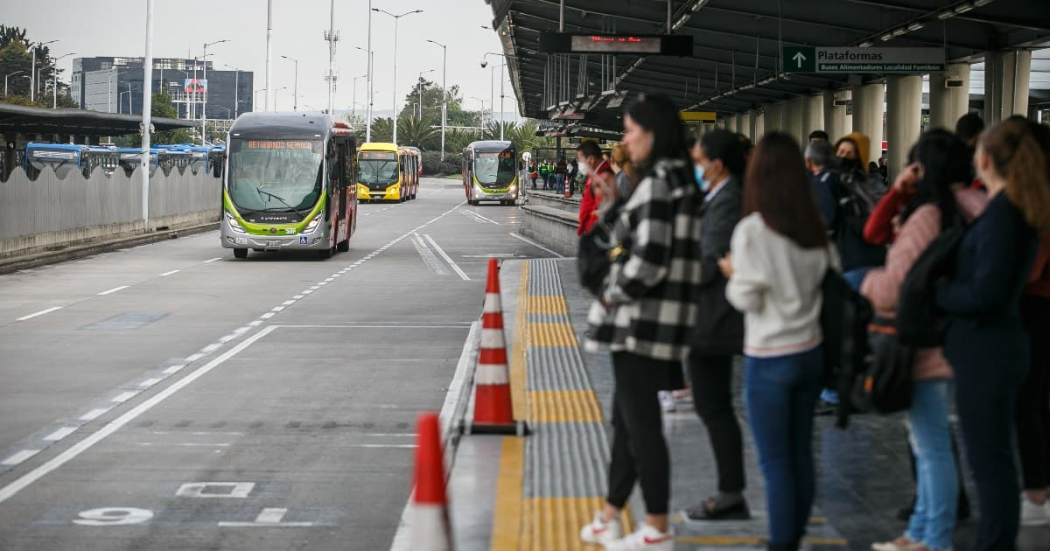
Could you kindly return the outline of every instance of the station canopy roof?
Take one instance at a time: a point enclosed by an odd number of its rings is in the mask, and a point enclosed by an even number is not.
[[[139,133],[142,116],[107,113],[75,109],[50,109],[4,104],[0,104],[0,134],[14,133],[29,134],[49,134],[87,136],[114,136]],[[193,128],[200,123],[195,121],[164,118],[152,118],[151,122],[156,132],[183,128]]]
[[[987,51],[1019,48],[1036,50],[1050,45],[1050,10],[1045,0],[620,0],[613,2],[593,0],[564,0],[564,33],[579,35],[660,35],[671,34],[692,36],[692,55],[684,57],[646,54],[549,54],[550,33],[559,33],[560,0],[486,0],[491,5],[521,113],[529,117],[549,119],[551,106],[571,120],[560,120],[556,125],[573,133],[585,130],[621,131],[622,96],[633,97],[640,93],[659,93],[671,97],[682,110],[714,111],[720,116],[745,111],[794,97],[845,88],[852,84],[879,80],[886,75],[806,74],[782,72],[782,50],[792,46],[944,48],[946,62],[978,63]],[[585,78],[578,68],[587,66]]]

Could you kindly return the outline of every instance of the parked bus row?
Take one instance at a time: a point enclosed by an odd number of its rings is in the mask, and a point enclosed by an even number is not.
[[[61,178],[72,172],[79,172],[87,179],[95,169],[102,169],[107,176],[122,168],[128,175],[141,164],[141,148],[120,148],[113,146],[85,145],[30,142],[26,146],[23,157],[23,167],[30,178],[35,179],[44,168],[50,166]],[[150,149],[149,161],[151,174],[160,168],[167,174],[173,169],[190,170],[196,173],[204,171],[216,177],[221,177],[225,161],[225,146],[197,146],[190,144],[160,145]]]

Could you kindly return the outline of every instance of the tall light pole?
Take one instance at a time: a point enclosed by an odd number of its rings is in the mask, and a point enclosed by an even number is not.
[[[371,142],[371,133],[373,106],[373,69],[373,54],[371,46],[372,29],[371,25],[372,21],[372,0],[368,1],[368,20],[366,60],[367,68],[366,92],[368,96],[367,116],[366,127],[366,142]]]
[[[445,151],[445,139],[447,120],[447,100],[446,77],[447,45],[428,39],[427,42],[434,44],[442,48],[443,52],[442,73],[442,106],[441,129],[441,150],[440,159],[444,161]]]
[[[265,79],[264,111],[270,111],[270,92],[272,85],[272,0],[267,0],[267,20],[266,43],[266,56]],[[253,96],[253,111],[255,101]]]
[[[366,74],[353,78],[352,103],[352,117],[356,119],[356,105],[357,107],[356,98],[356,82],[362,78],[366,78],[370,75]],[[366,82],[366,88],[367,86],[367,80]]]
[[[203,71],[203,80],[205,81],[204,96],[204,101],[202,105],[201,123],[201,145],[206,145],[207,143],[206,127],[207,121],[207,105],[208,97],[207,74],[207,50],[209,46],[226,42],[230,42],[227,38],[213,42],[204,44]]]
[[[277,92],[281,91],[282,90],[287,90],[288,88],[287,86],[283,86],[273,90],[274,94],[274,111],[277,112],[278,110],[278,97]]]
[[[422,87],[423,81],[423,75],[431,73],[436,72],[436,70],[430,69],[432,70],[420,71],[419,76],[417,83],[417,92],[419,99],[419,103],[418,118],[421,122],[423,113],[422,106],[422,97],[423,91]]]
[[[383,13],[394,18],[394,71],[392,95],[393,101],[393,113],[392,117],[393,135],[393,142],[397,144],[397,132],[398,104],[396,84],[397,80],[397,51],[398,23],[400,18],[413,14],[422,13],[424,10],[415,10],[396,15],[381,9],[373,8],[373,11]]]
[[[479,101],[481,105],[480,118],[480,124],[483,130],[485,126],[485,100],[474,96],[472,96],[468,99],[473,99]]]
[[[39,42],[31,48],[32,53],[31,70],[30,99],[31,102],[35,101],[36,76],[35,67],[36,53],[39,47],[59,41],[57,39],[46,42]]]
[[[57,62],[62,59],[71,55],[75,55],[75,52],[65,54],[54,59],[53,78],[52,82],[53,92],[53,110],[57,110],[57,73],[58,71],[57,66]]]
[[[339,35],[335,32],[334,24],[335,0],[331,0],[330,5],[330,29],[326,34],[325,38],[329,43],[329,60],[328,83],[328,114],[334,114],[335,69],[336,44],[339,39]]]
[[[485,58],[490,55],[501,56],[501,84],[500,88],[501,94],[500,93],[501,103],[500,128],[500,140],[504,141],[504,128],[505,124],[504,105],[504,80],[503,76],[505,71],[505,61],[508,56],[505,54],[491,52],[487,52],[484,57]]]
[[[239,104],[241,101],[239,98],[239,69],[231,66],[227,64],[224,64],[224,67],[235,70],[235,84],[234,103],[233,118],[236,119],[239,114]]]
[[[258,93],[263,92],[270,93],[265,87],[261,89],[255,90],[253,92],[253,112],[255,109],[255,105],[257,102],[257,97]],[[269,110],[265,104],[263,110],[264,111]],[[267,96],[264,96],[264,100],[265,100]]]
[[[20,70],[22,71],[18,71],[5,75],[4,80],[5,81],[4,88],[4,95],[7,96],[8,94],[8,80],[10,76],[14,76],[20,74],[24,72],[24,70]]]
[[[293,107],[293,111],[297,111],[298,101],[298,69],[299,61],[298,59],[283,55],[281,55],[282,58],[288,60],[295,62],[295,67],[294,88],[293,92],[294,96]]]
[[[149,189],[150,185],[149,174],[149,157],[151,145],[151,106],[153,51],[153,22],[154,0],[147,0],[146,41],[143,80],[142,136],[141,143],[142,152],[140,160],[140,171],[142,179],[142,216],[144,223],[144,229],[148,231],[149,227]]]

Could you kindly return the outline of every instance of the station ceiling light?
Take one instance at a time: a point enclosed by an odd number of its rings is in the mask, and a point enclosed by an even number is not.
[[[909,31],[916,31],[921,29],[925,27],[925,24],[917,21],[912,23],[907,27]]]
[[[888,41],[892,39],[894,36],[892,33],[888,33],[883,35],[879,39],[883,41]]]
[[[984,6],[993,2],[995,0],[977,0],[973,3],[975,7],[979,7]]]

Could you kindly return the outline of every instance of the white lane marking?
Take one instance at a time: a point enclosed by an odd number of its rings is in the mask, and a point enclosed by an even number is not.
[[[317,328],[330,329],[341,328],[352,328],[401,329],[456,329],[461,330],[470,327],[468,324],[458,325],[417,325],[392,323],[390,324],[355,324],[333,325],[283,324],[279,327],[312,329]]]
[[[230,447],[231,443],[151,443],[139,442],[138,445],[146,447],[155,446],[165,446],[188,447]]]
[[[471,323],[471,328],[465,341],[454,377],[448,389],[439,417],[442,427],[442,442],[445,453],[446,472],[451,473],[454,467],[456,450],[459,441],[451,438],[455,433],[454,424],[461,401],[464,389],[469,390],[473,386],[465,383],[472,375],[472,369],[477,339],[478,321]],[[413,499],[411,492],[401,515],[399,525],[390,547],[391,551],[405,551],[409,549],[409,539],[411,532],[411,517],[410,513]]]
[[[497,225],[501,225],[500,223],[486,217],[474,211],[465,209],[463,212],[466,212],[477,218],[481,219],[483,221]]]
[[[293,300],[300,300],[304,298],[304,295],[301,294],[293,296]]]
[[[357,445],[348,445],[348,447],[359,448],[415,448],[418,446],[415,444],[359,444]]]
[[[204,263],[210,263],[222,260],[222,257],[217,257],[215,258],[214,258],[204,261]]]
[[[224,344],[236,338],[237,335],[233,334],[228,334],[219,339],[218,343]]]
[[[564,256],[525,237],[513,232],[511,232],[508,234],[515,238],[525,242],[551,254],[558,258],[564,258]]]
[[[163,373],[169,375],[176,373],[186,367],[185,364],[178,364],[170,367],[164,370]]]
[[[261,319],[269,319],[277,315],[273,312],[268,312],[260,316]]]
[[[29,450],[22,450],[12,455],[0,462],[0,465],[9,466],[15,466],[29,459],[41,451],[38,449],[33,449]]]
[[[334,281],[334,277],[329,277],[324,280],[324,282],[329,282]]]
[[[176,497],[182,497],[211,499],[215,498],[222,499],[247,499],[256,485],[252,482],[196,482],[184,484],[177,490]],[[213,491],[211,492],[204,492],[211,488],[222,490],[222,493]]]
[[[310,288],[312,289],[309,289],[302,291],[301,295],[308,295],[314,292],[314,289]]]
[[[282,303],[283,306],[289,306],[295,303],[296,300],[287,300]]]
[[[276,313],[282,311],[286,308],[283,306],[275,306],[271,311]]]
[[[24,321],[40,316],[62,309],[63,307],[59,306],[50,308],[27,315],[16,319],[16,321]]]
[[[151,378],[144,381],[139,384],[139,388],[145,389],[153,386],[162,381],[162,379],[158,378]]]
[[[288,510],[285,508],[264,508],[254,522],[219,522],[217,526],[224,527],[309,527],[316,525],[311,522],[281,522]]]
[[[233,331],[233,334],[238,336],[250,330],[250,327],[246,326],[243,326]]]
[[[79,427],[70,427],[66,426],[68,427],[63,427],[44,437],[44,441],[50,441],[52,442],[61,440],[76,431]]]
[[[204,354],[198,353],[192,355],[185,358],[186,363],[191,363],[200,359],[204,357]]]
[[[261,320],[253,320],[253,321],[248,324],[248,325],[252,327],[256,327],[262,324],[264,322]]]
[[[274,330],[277,326],[271,326],[263,329],[220,356],[191,373],[101,428],[97,431],[52,459],[15,480],[0,489],[0,503],[4,502],[20,492],[34,482],[70,461],[169,397],[253,344]]]
[[[139,393],[136,391],[126,391],[111,399],[111,402],[118,403],[122,403],[136,396]]]
[[[202,348],[201,352],[205,354],[209,354],[221,347],[221,343],[212,343]]]
[[[107,412],[109,410],[106,408],[98,408],[90,411],[86,413],[79,418],[82,421],[88,422],[98,418]]]
[[[98,296],[104,296],[129,288],[128,284],[123,286],[120,286],[101,292],[96,295]]]
[[[172,275],[181,271],[181,269],[177,269],[171,271],[160,274],[160,277],[166,277]]]
[[[436,242],[429,234],[424,236],[430,243],[433,247],[445,260],[456,273],[464,280],[470,280],[469,276],[459,268],[459,267],[452,259]]]

